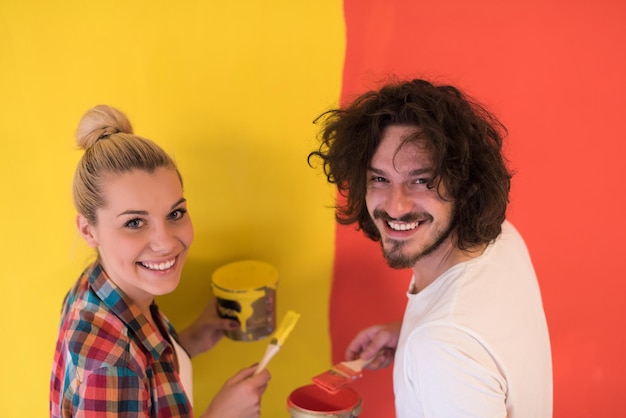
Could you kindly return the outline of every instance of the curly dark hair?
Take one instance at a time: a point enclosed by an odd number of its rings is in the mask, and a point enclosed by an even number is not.
[[[308,155],[309,166],[315,158],[321,159],[327,180],[337,186],[339,193],[346,199],[336,205],[336,220],[345,225],[357,222],[359,227],[371,240],[380,241],[380,235],[366,208],[366,173],[386,126],[404,124],[418,127],[420,134],[408,140],[419,141],[431,151],[434,171],[433,181],[428,187],[438,189],[443,184],[446,199],[454,201],[453,218],[457,246],[463,250],[493,241],[501,232],[501,225],[505,218],[512,173],[508,170],[502,151],[502,142],[507,133],[505,126],[480,104],[451,85],[436,85],[424,80],[415,80],[384,85],[380,90],[365,92],[346,107],[327,111],[314,121],[322,124],[319,148]]]

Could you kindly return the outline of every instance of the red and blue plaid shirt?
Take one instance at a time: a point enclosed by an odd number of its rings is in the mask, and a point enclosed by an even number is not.
[[[191,407],[179,376],[174,347],[163,335],[177,336],[171,324],[158,310],[154,303],[151,307],[153,316],[163,329],[157,331],[139,310],[107,276],[98,262],[85,270],[65,299],[51,376],[50,417],[96,416],[101,417],[192,417]]]

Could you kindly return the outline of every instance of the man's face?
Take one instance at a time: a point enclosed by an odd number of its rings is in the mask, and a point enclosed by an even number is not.
[[[433,253],[444,244],[449,245],[452,219],[453,202],[442,199],[436,188],[430,189],[426,186],[433,178],[433,169],[430,154],[426,149],[413,142],[402,144],[404,139],[419,132],[415,126],[403,125],[391,125],[384,130],[381,142],[372,158],[367,174],[367,186],[366,203],[369,213],[381,235],[381,244],[385,258],[392,268],[411,268],[422,258]]]

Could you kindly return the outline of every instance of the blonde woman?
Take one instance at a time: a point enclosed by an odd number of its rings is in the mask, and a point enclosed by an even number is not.
[[[192,417],[191,358],[211,348],[223,336],[223,330],[237,327],[236,322],[218,318],[214,306],[210,304],[196,322],[179,334],[155,304],[154,297],[174,291],[178,285],[194,232],[183,191],[182,178],[174,162],[163,149],[150,140],[134,135],[127,117],[117,109],[102,105],[89,110],[80,121],[77,133],[77,143],[84,151],[75,173],[73,192],[78,230],[89,246],[96,250],[97,258],[82,274],[65,298],[52,370],[50,408],[51,417],[95,416],[136,417]],[[255,366],[241,370],[227,381],[201,416],[205,418],[259,417],[260,402],[271,375],[266,371],[254,376]]]

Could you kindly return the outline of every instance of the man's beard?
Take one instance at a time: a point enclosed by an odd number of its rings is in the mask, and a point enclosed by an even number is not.
[[[443,230],[435,230],[434,242],[421,251],[413,253],[407,253],[403,251],[403,248],[410,244],[412,241],[396,240],[389,238],[382,238],[380,242],[384,257],[389,266],[395,269],[411,268],[422,258],[432,253],[441,246],[444,242],[451,234],[453,230],[453,223],[451,223]],[[383,245],[383,240],[388,246]]]

